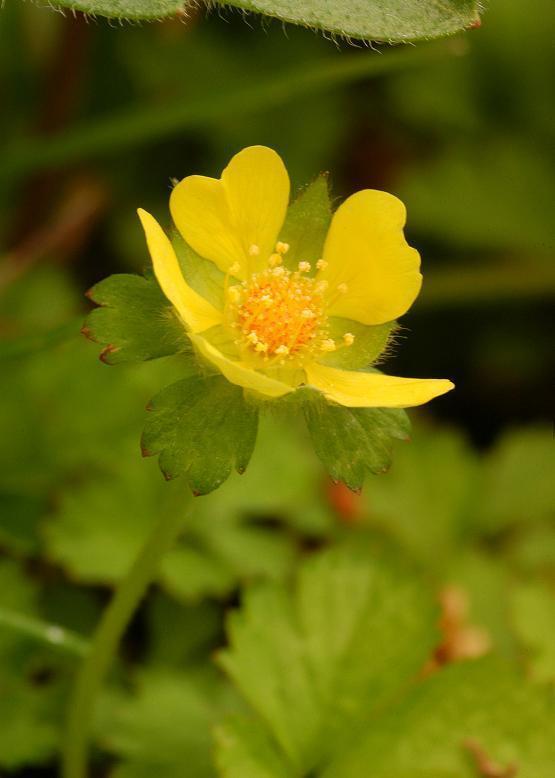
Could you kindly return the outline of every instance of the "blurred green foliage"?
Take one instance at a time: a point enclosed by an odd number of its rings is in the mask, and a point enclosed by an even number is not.
[[[26,3],[7,3],[0,16],[0,88],[2,95],[0,203],[0,539],[0,773],[55,776],[68,686],[103,606],[159,515],[185,506],[181,480],[167,484],[138,448],[146,403],[162,387],[183,377],[180,355],[138,365],[105,366],[79,332],[87,308],[82,292],[112,272],[140,272],[147,258],[134,210],[144,205],[166,221],[169,178],[199,171],[216,175],[231,154],[252,142],[276,146],[298,185],[329,169],[342,195],[368,185],[401,194],[408,206],[410,238],[424,256],[423,297],[403,324],[414,332],[395,360],[396,373],[453,377],[458,389],[416,417],[411,442],[396,442],[391,472],[367,479],[360,497],[328,482],[302,427],[272,411],[261,415],[259,440],[247,473],[232,475],[224,488],[195,502],[183,536],[164,561],[155,585],[131,625],[97,714],[94,762],[98,775],[142,777],[296,778],[301,775],[358,776],[413,778],[415,762],[428,778],[477,778],[482,751],[505,774],[515,764],[519,778],[552,778],[555,621],[555,456],[549,419],[553,368],[549,310],[555,287],[550,209],[554,193],[553,26],[550,0],[492,2],[479,29],[451,42],[375,52],[337,47],[304,29],[248,26],[235,16],[123,28],[61,16]]]

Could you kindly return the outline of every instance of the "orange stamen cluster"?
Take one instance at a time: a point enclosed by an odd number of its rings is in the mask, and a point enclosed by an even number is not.
[[[269,358],[299,357],[323,337],[325,322],[323,310],[323,300],[314,279],[302,276],[300,272],[292,272],[279,265],[254,275],[242,285],[240,299],[235,306],[235,324],[242,334],[245,344],[253,351]]]
[[[301,367],[305,358],[317,352],[333,352],[338,348],[335,341],[329,337],[324,297],[328,288],[327,281],[313,278],[307,275],[311,270],[311,264],[306,261],[299,261],[296,272],[283,267],[283,255],[289,251],[288,243],[278,242],[275,247],[275,252],[269,257],[267,269],[252,275],[240,285],[229,286],[229,277],[239,270],[239,266],[232,266],[226,278],[226,309],[232,327],[240,331],[241,337],[234,343],[265,360],[284,364],[293,358]],[[352,345],[356,336],[348,332],[343,335],[343,343],[339,348]],[[248,251],[249,256],[259,256],[259,247],[253,244]],[[323,260],[318,260],[316,266],[319,271],[328,264]],[[337,290],[341,295],[347,288],[343,283]],[[326,302],[329,306],[329,294]]]

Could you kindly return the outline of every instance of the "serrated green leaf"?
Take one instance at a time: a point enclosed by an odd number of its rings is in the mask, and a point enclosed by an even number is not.
[[[142,445],[145,455],[159,454],[160,468],[167,479],[184,476],[195,494],[205,494],[217,488],[227,479],[233,467],[240,473],[246,469],[256,441],[258,412],[254,405],[246,401],[242,390],[219,376],[204,377],[199,375],[193,375],[165,388],[150,403],[148,416],[142,439]]]
[[[404,440],[408,438],[410,426],[406,413],[399,409],[361,408],[348,408],[328,403],[323,396],[316,392],[305,392],[303,406],[306,422],[317,454],[324,464],[333,480],[343,482],[353,490],[359,490],[362,486],[367,473],[381,473],[386,471],[391,463],[393,443],[394,439]]]
[[[527,684],[497,660],[487,659],[474,662],[455,663],[417,686],[413,692],[372,723],[367,734],[358,745],[323,772],[323,778],[368,778],[368,766],[372,765],[372,778],[475,778],[479,774],[470,744],[479,749],[498,766],[499,775],[517,774],[519,778],[550,778],[555,760],[555,698],[552,692]],[[508,772],[512,765],[515,772]]]
[[[328,231],[332,216],[328,179],[326,175],[320,175],[317,179],[300,191],[297,197],[288,209],[285,221],[280,234],[280,240],[288,244],[290,248],[284,258],[284,265],[291,269],[296,269],[300,261],[309,261],[315,271],[315,263],[322,257],[324,242]]]
[[[479,23],[478,4],[475,0],[343,0],[331,3],[326,0],[227,0],[226,4],[276,17],[285,21],[328,30],[339,35],[356,38],[391,42],[406,41],[439,37],[452,34]]]
[[[242,610],[232,615],[229,625],[231,647],[221,655],[220,662],[264,722],[281,749],[283,762],[291,766],[293,775],[306,774],[342,744],[352,730],[392,697],[423,664],[436,639],[435,623],[437,616],[432,598],[420,580],[409,574],[398,564],[378,559],[366,548],[352,546],[316,555],[302,567],[293,594],[280,587],[267,585],[248,591]],[[222,756],[229,763],[231,756]]]
[[[103,345],[101,359],[109,364],[148,360],[180,353],[191,353],[191,345],[184,328],[154,279],[131,274],[111,275],[93,287],[87,295],[100,306],[89,314],[83,331],[90,339]]]

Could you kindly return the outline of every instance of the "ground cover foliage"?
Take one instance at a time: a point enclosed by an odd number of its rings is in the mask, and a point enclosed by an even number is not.
[[[555,285],[550,257],[553,172],[547,163],[553,146],[552,18],[549,0],[492,2],[481,27],[452,42],[376,54],[343,48],[295,27],[245,25],[238,15],[192,13],[189,21],[116,29],[102,22],[87,24],[15,0],[0,11],[0,88],[5,96],[2,129],[0,314],[0,774],[8,776],[56,776],[70,684],[103,608],[162,511],[184,511],[184,532],[166,558],[121,647],[95,714],[92,775],[120,778],[366,778],[553,778],[555,735],[555,533],[554,448],[549,418],[551,369],[548,307]],[[407,203],[411,239],[426,260],[423,299],[405,323],[412,337],[388,358],[401,374],[452,376],[458,390],[412,418],[411,434],[401,423],[387,453],[393,464],[385,475],[366,474],[386,467],[361,445],[351,470],[338,471],[318,446],[318,407],[298,405],[292,418],[271,407],[260,413],[257,440],[248,469],[190,506],[186,478],[164,481],[155,458],[141,458],[140,441],[149,401],[186,376],[187,358],[178,328],[146,329],[141,314],[132,319],[138,338],[98,360],[99,347],[79,334],[89,310],[84,291],[109,303],[86,322],[118,333],[117,288],[97,283],[112,272],[131,286],[146,317],[163,303],[145,268],[148,260],[134,213],[138,204],[165,214],[169,178],[201,170],[215,175],[236,148],[259,141],[280,148],[298,185],[329,169],[341,194],[367,185],[392,190]],[[162,454],[169,473],[183,456],[163,421],[142,439],[147,453]],[[429,3],[444,14],[441,34],[472,24],[473,3]],[[421,28],[424,4],[407,4],[421,15],[394,22],[397,38],[435,37],[433,28]],[[172,14],[177,6],[106,6],[86,10],[125,17]],[[73,38],[80,44],[70,56],[75,82],[60,75],[56,51]],[[389,9],[383,0],[367,16],[369,38],[398,39],[376,25]],[[290,3],[236,3],[288,19]],[[318,27],[318,8],[349,10],[349,4],[306,3],[306,23]],[[329,20],[322,26],[354,35],[365,31]],[[59,91],[65,96],[52,115],[45,108]],[[226,451],[225,475],[238,457]]]
[[[504,770],[518,765],[518,775],[549,776],[553,759],[555,658],[553,654],[552,581],[555,570],[554,451],[547,427],[521,427],[505,432],[484,455],[478,454],[461,432],[419,421],[410,442],[397,443],[394,467],[387,476],[370,476],[361,495],[327,481],[304,428],[269,412],[262,415],[258,443],[246,474],[231,476],[226,487],[196,501],[182,537],[168,556],[127,640],[100,705],[95,726],[96,764],[116,776],[304,776],[364,776],[370,763],[378,775],[422,775],[475,776],[481,752]],[[0,761],[5,771],[55,763],[69,681],[109,589],[121,579],[161,510],[184,511],[186,483],[164,483],[154,463],[139,457],[137,432],[148,393],[178,370],[173,357],[153,364],[108,368],[96,359],[95,348],[76,333],[64,343],[28,356],[5,359],[2,379],[4,446],[0,487],[0,536],[2,545],[0,623],[2,666],[1,697],[7,710],[0,738]],[[58,271],[34,281],[50,288]],[[77,367],[81,380],[70,381]]]

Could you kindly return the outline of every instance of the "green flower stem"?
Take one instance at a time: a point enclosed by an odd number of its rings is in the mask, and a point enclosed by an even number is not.
[[[65,741],[63,751],[63,778],[85,778],[87,774],[87,758],[91,727],[97,698],[102,686],[105,676],[111,665],[120,640],[136,609],[157,573],[161,560],[174,543],[183,528],[183,514],[181,510],[170,510],[163,515],[147,539],[127,575],[121,582],[113,598],[104,613],[92,641],[90,651],[81,666],[70,702]]]

